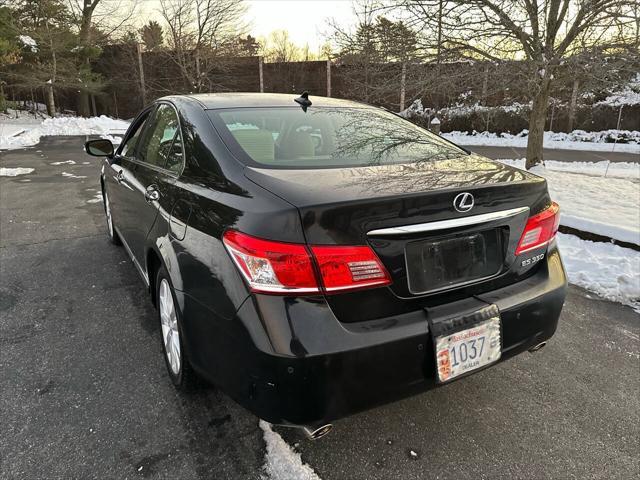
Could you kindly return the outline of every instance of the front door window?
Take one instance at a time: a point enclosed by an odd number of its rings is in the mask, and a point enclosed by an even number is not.
[[[142,161],[151,165],[163,168],[168,168],[172,170],[175,169],[176,157],[180,157],[178,161],[182,162],[182,154],[181,142],[177,143],[175,148],[173,148],[175,139],[180,138],[179,131],[179,123],[175,110],[170,106],[166,104],[160,104],[157,109],[146,130],[144,137],[141,141],[138,149],[138,158]],[[167,161],[170,157],[172,160],[168,166]],[[180,154],[176,156],[176,151]]]

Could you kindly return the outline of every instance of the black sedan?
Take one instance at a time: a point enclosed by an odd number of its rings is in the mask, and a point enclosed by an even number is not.
[[[387,111],[351,101],[290,95],[233,93],[164,97],[138,115],[116,151],[108,140],[89,140],[86,151],[105,158],[100,179],[110,239],[126,248],[157,306],[167,367],[174,385],[185,389],[199,376],[213,383],[258,416],[272,423],[306,427],[315,438],[327,432],[333,419],[440,386],[528,350],[536,351],[554,334],[565,297],[567,279],[555,241],[560,209],[550,198],[544,178],[477,156]]]

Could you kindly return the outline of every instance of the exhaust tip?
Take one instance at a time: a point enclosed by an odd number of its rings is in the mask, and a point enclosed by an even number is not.
[[[307,437],[312,440],[316,440],[325,436],[332,430],[333,426],[332,424],[326,424],[314,429],[307,427],[302,427]]]
[[[532,347],[528,350],[531,353],[533,353],[538,351],[545,347],[547,344],[546,340]]]

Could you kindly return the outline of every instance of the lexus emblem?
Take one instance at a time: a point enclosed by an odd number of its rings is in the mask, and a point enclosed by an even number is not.
[[[472,194],[467,192],[464,192],[459,194],[454,198],[453,203],[455,210],[462,213],[470,211],[474,205],[474,198]]]

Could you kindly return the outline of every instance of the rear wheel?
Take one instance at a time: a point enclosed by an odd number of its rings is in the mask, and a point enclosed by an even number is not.
[[[122,245],[121,241],[117,233],[114,228],[113,223],[112,213],[108,195],[106,191],[103,192],[104,206],[107,224],[109,238],[111,242],[115,245]]]
[[[161,328],[162,344],[167,369],[172,381],[177,388],[183,390],[189,390],[198,385],[198,380],[188,360],[184,346],[184,338],[182,325],[176,304],[174,292],[165,268],[161,267],[157,273],[156,294],[158,313]]]

